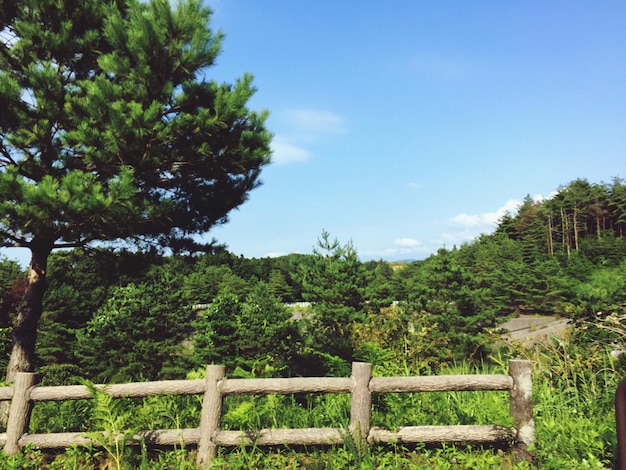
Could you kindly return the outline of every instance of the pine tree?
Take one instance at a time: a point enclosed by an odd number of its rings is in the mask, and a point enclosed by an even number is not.
[[[356,249],[351,242],[341,245],[337,239],[331,239],[329,232],[323,231],[313,251],[312,264],[301,264],[298,275],[302,285],[304,299],[313,303],[314,315],[300,324],[310,323],[306,335],[310,345],[320,357],[326,357],[333,361],[337,358],[341,361],[350,362],[353,358],[353,349],[351,339],[351,324],[365,319],[366,289],[372,275],[359,260]],[[330,371],[321,370],[320,373],[325,373]]]
[[[55,248],[124,242],[140,248],[157,246],[178,252],[209,248],[198,244],[193,236],[206,233],[214,225],[226,222],[228,212],[245,202],[249,192],[258,185],[261,168],[269,162],[269,135],[264,126],[266,114],[249,111],[245,105],[254,92],[251,75],[245,75],[233,85],[219,84],[206,78],[207,69],[214,64],[223,37],[209,28],[210,12],[199,0],[182,0],[174,10],[167,0],[57,0],[28,0],[4,3],[0,13],[0,207],[0,246],[27,246],[32,254],[25,297],[13,329],[14,347],[7,373],[8,381],[16,371],[33,369],[37,323],[42,312],[48,257]]]

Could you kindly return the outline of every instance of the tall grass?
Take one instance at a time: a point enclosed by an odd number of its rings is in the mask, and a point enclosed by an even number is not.
[[[490,361],[476,364],[459,363],[440,372],[446,374],[505,373],[507,358],[515,356],[533,361],[533,396],[537,443],[533,450],[534,462],[517,462],[506,449],[454,446],[409,446],[393,445],[362,448],[348,438],[344,446],[290,448],[286,447],[262,448],[256,446],[219,449],[215,467],[225,469],[478,469],[611,469],[616,450],[615,422],[613,401],[616,388],[625,373],[624,361],[612,358],[608,351],[598,348],[576,346],[565,340],[555,340],[542,349],[507,348],[495,353]],[[448,393],[411,393],[374,395],[372,425],[394,429],[408,425],[498,424],[512,426],[508,411],[509,398],[507,392],[452,392]],[[299,394],[301,395],[230,396],[225,399],[222,426],[229,429],[252,430],[269,427],[305,428],[310,427],[333,427],[347,429],[349,421],[350,397],[346,394]],[[121,469],[194,469],[194,449],[180,445],[173,449],[117,448],[112,440],[103,449],[73,447],[61,453],[45,453],[31,449],[11,458],[0,455],[0,468],[33,469],[93,469],[108,462]],[[200,403],[197,397],[150,397],[143,400],[124,399],[114,404],[103,399],[88,406],[84,403],[59,409],[64,413],[78,412],[84,422],[110,423],[117,429],[122,422],[129,429],[183,428],[198,426]],[[59,432],[79,424],[68,415],[46,420],[58,411],[37,404],[30,432]],[[384,371],[375,366],[376,375],[402,375],[402,369]]]
[[[525,353],[533,361],[534,377],[533,397],[537,439],[537,459],[542,468],[551,469],[574,468],[613,468],[617,444],[615,426],[614,398],[616,389],[626,372],[624,360],[613,358],[609,350],[596,346],[578,346],[564,339],[553,339],[551,343],[540,349]]]

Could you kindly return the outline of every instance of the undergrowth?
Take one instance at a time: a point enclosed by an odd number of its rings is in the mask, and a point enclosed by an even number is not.
[[[431,447],[423,445],[412,446],[392,445],[363,447],[352,441],[347,433],[345,445],[325,447],[275,447],[243,446],[219,449],[213,468],[226,469],[491,469],[612,469],[616,453],[615,419],[613,401],[614,393],[625,371],[624,361],[613,358],[608,351],[571,345],[567,340],[555,340],[542,349],[511,348],[494,354],[488,363],[473,364],[461,363],[440,372],[444,374],[504,373],[507,366],[507,358],[513,355],[533,361],[533,397],[537,444],[532,450],[534,461],[516,461],[512,452],[506,449],[444,445]],[[74,446],[62,452],[43,452],[29,447],[13,458],[0,454],[0,469],[110,469],[121,470],[136,469],[155,470],[195,468],[195,448],[181,443],[173,448],[151,449],[144,445],[130,446],[132,433],[138,430],[194,428],[199,421],[200,397],[180,397],[164,396],[141,399],[112,399],[102,392],[93,389],[94,399],[60,404],[40,403],[34,407],[30,433],[63,432],[73,430],[88,433],[95,443],[89,447]],[[495,424],[512,427],[508,409],[509,400],[507,392],[454,392],[374,395],[372,425],[394,430],[401,426],[415,425]],[[351,400],[347,394],[296,394],[298,395],[230,396],[223,401],[222,428],[237,429],[330,427],[348,429]],[[375,365],[375,375],[402,375],[400,368],[383,370]]]

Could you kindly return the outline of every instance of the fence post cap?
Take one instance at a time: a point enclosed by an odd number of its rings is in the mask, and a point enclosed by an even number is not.
[[[28,372],[18,371],[20,372],[16,372],[15,375],[16,377],[20,376],[23,377],[30,376],[30,377],[39,375],[35,372]]]

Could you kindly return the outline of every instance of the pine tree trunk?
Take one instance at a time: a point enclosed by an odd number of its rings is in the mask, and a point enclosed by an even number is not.
[[[562,243],[566,250],[568,262],[571,257],[571,235],[569,229],[569,215],[564,212],[563,208],[561,208],[562,232],[563,232]]]
[[[548,240],[547,238],[548,246],[548,253],[550,256],[554,256],[554,246],[552,220],[552,214],[550,211],[548,214]]]
[[[43,305],[43,298],[46,288],[46,273],[47,261],[50,251],[49,249],[37,249],[33,248],[31,261],[28,272],[28,280],[26,289],[12,333],[13,339],[13,348],[7,368],[6,382],[12,382],[16,372],[34,372],[35,358],[35,345],[38,321],[42,313]]]
[[[35,365],[35,341],[37,337],[37,325],[43,309],[43,296],[46,290],[46,268],[50,251],[46,248],[40,249],[33,247],[31,250],[32,256],[28,272],[28,281],[22,302],[13,330],[13,348],[7,369],[6,382],[12,382],[16,372],[33,372]]]
[[[31,246],[31,260],[28,272],[28,280],[26,290],[12,331],[13,341],[13,346],[6,373],[6,382],[13,382],[16,372],[33,372],[35,365],[35,345],[37,333],[37,326],[43,310],[43,298],[46,288],[46,272],[47,262],[51,249],[47,247],[41,247]],[[6,424],[9,402],[3,402],[0,406],[0,422]]]
[[[578,252],[579,250],[579,236],[578,217],[578,213],[576,207],[574,207],[573,218],[573,229],[574,233],[575,251]]]

